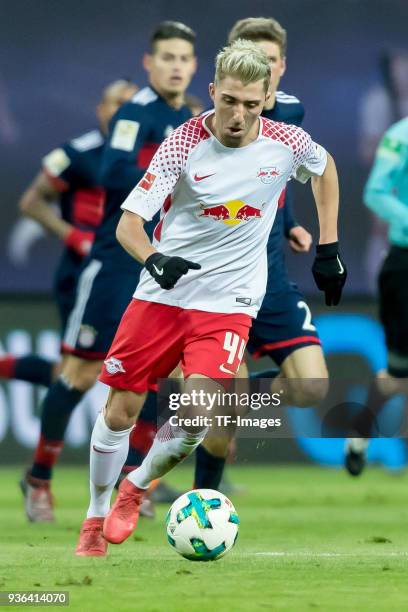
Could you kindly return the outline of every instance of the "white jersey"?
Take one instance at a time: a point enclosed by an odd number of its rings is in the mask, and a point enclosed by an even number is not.
[[[158,251],[168,256],[179,256],[202,265],[200,270],[189,270],[171,290],[162,289],[147,271],[143,270],[134,297],[144,300],[191,309],[222,313],[243,313],[256,317],[265,293],[267,277],[267,262],[266,245],[275,216],[280,194],[291,176],[304,183],[313,175],[321,175],[326,167],[327,155],[324,149],[313,142],[310,136],[299,127],[271,121],[261,117],[258,138],[247,146],[236,148],[225,147],[205,125],[210,114],[194,118],[181,125],[161,144],[144,176],[122,205],[122,209],[137,213],[148,222],[161,207],[162,217],[154,233],[153,244]]]

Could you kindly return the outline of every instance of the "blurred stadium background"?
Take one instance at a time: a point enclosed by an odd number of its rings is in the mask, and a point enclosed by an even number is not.
[[[313,255],[287,256],[291,276],[309,298],[319,325],[333,375],[352,370],[355,377],[385,366],[385,351],[376,312],[375,275],[386,245],[384,228],[376,224],[362,204],[362,191],[378,138],[391,123],[408,113],[408,47],[406,35],[406,0],[276,0],[272,2],[235,0],[234,5],[209,0],[204,4],[182,0],[129,1],[83,0],[79,2],[44,0],[1,1],[0,33],[0,173],[1,195],[0,220],[0,350],[20,354],[34,350],[50,356],[58,354],[57,318],[51,295],[52,275],[60,247],[57,240],[44,235],[29,222],[20,220],[16,203],[23,190],[38,170],[41,158],[55,146],[96,125],[93,109],[105,84],[124,75],[143,87],[146,79],[141,63],[151,30],[163,19],[179,19],[197,31],[197,49],[199,68],[189,91],[208,105],[207,86],[212,77],[214,55],[225,42],[227,31],[237,19],[249,16],[274,16],[288,31],[288,70],[281,83],[282,90],[300,97],[306,107],[305,128],[335,156],[341,181],[341,246],[350,274],[342,305],[338,309],[326,310],[309,274]],[[39,422],[36,414],[43,391],[18,381],[0,385],[0,462],[21,463],[30,457],[38,435]],[[240,441],[238,456],[243,461],[314,461],[331,464],[341,464],[343,441],[296,440],[296,425],[293,440],[270,440],[261,447],[252,441]],[[88,395],[72,420],[62,461],[85,463],[92,420],[103,401],[105,390],[100,384]],[[406,465],[406,448],[400,439],[374,441],[370,457],[396,470]],[[296,218],[316,236],[315,216],[307,190],[299,190],[295,202]]]

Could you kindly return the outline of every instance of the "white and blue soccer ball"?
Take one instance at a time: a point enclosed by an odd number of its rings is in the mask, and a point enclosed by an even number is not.
[[[168,542],[178,553],[189,560],[200,561],[216,560],[225,555],[234,545],[238,536],[239,522],[238,514],[230,500],[224,495],[218,491],[210,489],[195,489],[184,494],[175,501],[168,512],[166,518],[166,526]]]

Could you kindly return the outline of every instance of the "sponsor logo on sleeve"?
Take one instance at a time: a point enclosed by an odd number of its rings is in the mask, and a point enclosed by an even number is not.
[[[43,159],[43,164],[44,168],[48,171],[51,176],[59,177],[70,165],[71,161],[67,154],[62,148],[59,148],[54,150],[47,155]]]
[[[142,179],[140,181],[138,185],[138,188],[142,189],[143,191],[148,192],[151,188],[153,186],[154,182],[156,179],[156,175],[152,173],[148,172],[146,172]]]
[[[140,127],[140,123],[138,122],[121,119],[123,120],[118,120],[114,128],[111,140],[111,148],[131,152],[134,148],[137,137]]]

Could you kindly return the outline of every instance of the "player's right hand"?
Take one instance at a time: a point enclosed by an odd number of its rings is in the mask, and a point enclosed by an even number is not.
[[[317,287],[325,293],[325,301],[327,306],[336,305],[340,302],[342,291],[344,285],[347,277],[347,272],[346,267],[340,256],[338,249],[338,242],[316,245],[316,256],[312,267],[312,271]]]
[[[177,256],[169,257],[157,252],[149,256],[145,262],[145,267],[160,286],[162,288],[167,290],[172,289],[180,278],[187,273],[189,269],[201,270],[201,265],[184,259]]]
[[[92,232],[84,231],[77,228],[73,227],[67,235],[64,240],[66,246],[74,251],[82,257],[86,256],[90,252],[94,239],[95,234]]]

